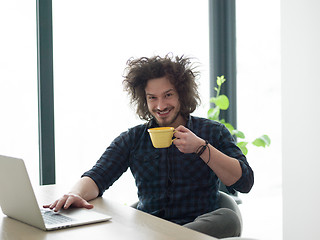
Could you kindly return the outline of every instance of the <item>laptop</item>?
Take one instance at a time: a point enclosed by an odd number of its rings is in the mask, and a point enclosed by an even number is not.
[[[111,216],[99,213],[94,210],[76,208],[72,209],[62,210],[57,213],[50,210],[40,208],[37,201],[23,160],[21,159],[10,157],[0,155],[0,205],[3,213],[9,217],[46,231],[82,225],[111,220]]]

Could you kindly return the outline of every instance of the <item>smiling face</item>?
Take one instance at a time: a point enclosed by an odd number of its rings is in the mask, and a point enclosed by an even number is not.
[[[145,90],[148,109],[151,114],[155,119],[160,126],[170,126],[175,128],[181,125],[185,125],[186,122],[180,113],[180,105],[178,93],[176,91],[174,86],[170,82],[167,77],[162,77],[149,80],[147,83]]]

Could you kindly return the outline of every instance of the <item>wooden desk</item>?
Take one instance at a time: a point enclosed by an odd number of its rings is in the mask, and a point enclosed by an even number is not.
[[[83,239],[96,240],[102,239],[123,240],[135,239],[140,240],[196,240],[208,240],[217,239],[207,235],[194,231],[164,220],[134,209],[128,206],[123,205],[104,198],[97,198],[91,202],[95,207],[98,210],[112,216],[111,220],[107,222],[88,225],[53,231],[46,232],[7,217],[0,210],[0,240],[51,240]],[[35,190],[39,205],[51,202],[61,196],[67,190],[52,184],[51,186],[41,186]],[[21,202],[23,205],[23,198]]]

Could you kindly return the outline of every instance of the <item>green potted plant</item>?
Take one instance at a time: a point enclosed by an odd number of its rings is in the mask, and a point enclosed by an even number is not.
[[[226,81],[225,77],[223,75],[217,77],[217,87],[215,87],[216,95],[210,99],[210,103],[214,103],[214,107],[209,109],[208,112],[207,117],[212,120],[217,121],[225,125],[228,129],[237,142],[237,146],[240,148],[244,155],[247,155],[248,151],[247,144],[251,144],[258,147],[265,147],[270,145],[271,141],[268,135],[265,134],[257,138],[250,142],[245,139],[245,135],[243,132],[236,129],[229,123],[227,123],[224,119],[220,119],[220,111],[229,109],[229,100],[227,96],[220,93],[222,84]],[[221,183],[220,186],[220,190],[232,196],[238,204],[242,203],[241,199],[238,196],[237,192],[230,192],[225,185]]]
[[[227,96],[222,94],[220,94],[222,84],[226,81],[224,75],[217,77],[217,87],[215,87],[216,95],[210,99],[210,103],[214,103],[214,107],[209,109],[208,112],[207,117],[212,120],[217,121],[225,125],[233,136],[234,136],[237,141],[237,145],[242,151],[244,155],[247,155],[248,151],[247,144],[251,144],[258,147],[265,147],[270,145],[271,141],[268,135],[265,134],[257,138],[250,142],[245,139],[245,135],[243,132],[236,129],[229,123],[227,123],[224,119],[220,119],[220,111],[223,110],[227,110],[229,107],[229,100]]]

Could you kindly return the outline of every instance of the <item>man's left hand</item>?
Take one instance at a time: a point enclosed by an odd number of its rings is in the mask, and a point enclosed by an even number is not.
[[[173,142],[173,143],[179,150],[180,151],[184,153],[192,153],[196,152],[199,148],[200,146],[205,144],[205,142],[204,140],[200,138],[187,128],[181,125],[175,129],[176,133],[175,131],[174,137],[176,138]]]

